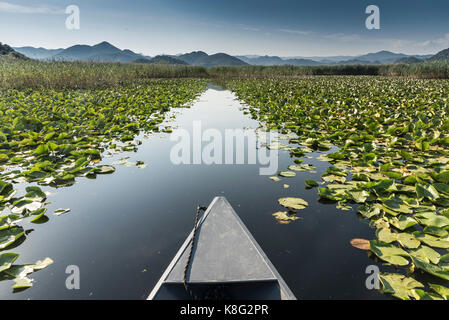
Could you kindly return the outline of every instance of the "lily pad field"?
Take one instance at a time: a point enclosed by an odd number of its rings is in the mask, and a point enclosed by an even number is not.
[[[78,178],[95,179],[96,175],[110,174],[115,171],[114,166],[100,164],[103,154],[136,151],[139,144],[135,139],[136,134],[141,131],[147,132],[170,131],[169,127],[160,127],[165,112],[172,108],[183,107],[199,95],[206,85],[206,80],[184,79],[179,80],[169,79],[143,82],[137,85],[111,89],[55,91],[50,89],[42,90],[3,90],[0,96],[0,232],[0,280],[14,280],[13,289],[20,290],[32,286],[31,278],[26,277],[35,271],[42,269],[53,262],[50,257],[32,264],[18,265],[14,263],[19,254],[7,251],[25,238],[27,231],[20,225],[25,219],[37,225],[47,222],[47,194],[38,186],[49,186],[56,188],[72,186]],[[56,209],[54,215],[68,213],[71,209]],[[24,190],[18,191],[14,184],[26,185]],[[143,168],[145,163],[141,161],[134,164]]]
[[[315,188],[320,202],[333,202],[341,211],[356,208],[356,214],[368,221],[375,230],[376,239],[354,239],[350,242],[357,248],[364,250],[387,266],[394,266],[394,272],[380,273],[383,291],[401,299],[449,299],[449,259],[449,82],[445,80],[422,80],[358,77],[319,77],[296,80],[230,80],[225,83],[242,100],[249,106],[247,110],[252,117],[266,124],[269,130],[278,130],[286,134],[293,134],[289,145],[279,146],[290,151],[295,163],[302,163],[301,158],[314,151],[328,151],[337,146],[338,151],[320,155],[318,159],[331,164],[322,175],[320,181],[306,180],[306,188]],[[279,203],[291,211],[304,209],[308,202],[298,198],[279,198]],[[293,165],[278,174],[283,177],[296,177],[295,171],[308,171],[310,167]],[[422,273],[431,275],[424,284],[413,277]],[[288,222],[295,218],[284,212],[281,218]]]
[[[132,154],[139,158],[142,135],[170,134],[173,128],[166,120],[177,115],[172,112],[187,109],[200,100],[210,82],[217,83],[243,105],[238,116],[256,122],[264,131],[277,131],[282,135],[278,142],[264,147],[279,150],[288,155],[277,175],[260,178],[265,181],[258,188],[277,188],[283,196],[268,199],[274,209],[267,216],[264,233],[282,233],[284,228],[300,234],[299,228],[313,218],[301,214],[310,207],[337,211],[343,220],[352,215],[359,223],[368,225],[373,238],[363,238],[355,229],[350,240],[342,244],[380,267],[379,292],[390,298],[409,299],[449,299],[449,81],[444,79],[415,79],[403,77],[360,76],[240,77],[211,77],[202,69],[196,68],[191,75],[184,66],[184,73],[166,72],[164,78],[151,76],[141,71],[136,79],[115,77],[113,82],[103,81],[101,86],[89,88],[90,81],[72,82],[68,86],[44,78],[42,88],[34,78],[30,84],[25,73],[13,75],[4,76],[0,95],[0,286],[10,286],[13,293],[23,292],[41,284],[33,282],[33,272],[46,273],[58,257],[43,256],[37,261],[19,262],[21,246],[27,239],[29,230],[23,225],[33,223],[33,229],[44,231],[57,219],[70,215],[75,219],[77,214],[59,201],[60,208],[50,211],[51,192],[63,189],[68,191],[80,181],[105,176],[103,183],[116,174],[117,166],[123,165],[145,170],[153,166],[144,159],[132,162],[124,158],[114,164],[104,162],[106,156]],[[254,185],[254,190],[238,190],[258,203],[261,194]],[[101,77],[100,66],[90,70],[97,77]],[[211,112],[210,121],[222,121]],[[188,222],[193,223],[193,212],[189,212]],[[60,64],[71,71],[71,63]],[[320,225],[316,223],[313,227],[318,232]],[[46,70],[38,74],[45,78]],[[182,197],[174,192],[172,198]],[[309,245],[294,243],[295,247]],[[160,160],[170,163],[169,157]],[[287,280],[295,275],[286,275]]]

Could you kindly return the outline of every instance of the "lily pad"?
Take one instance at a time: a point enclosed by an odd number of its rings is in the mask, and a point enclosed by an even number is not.
[[[425,286],[419,282],[414,279],[400,274],[390,273],[383,273],[379,275],[379,277],[381,282],[383,286],[383,291],[403,300],[409,300],[415,297],[415,293],[414,290],[418,288],[422,288]]]
[[[449,288],[447,288],[443,286],[435,284],[429,284],[430,288],[443,298],[445,300],[449,300]]]
[[[318,187],[319,185],[316,181],[307,179],[306,178],[305,183],[307,188],[311,188]]]
[[[281,171],[279,174],[279,176],[291,178],[291,177],[295,177],[296,175],[296,173],[291,171]]]
[[[6,248],[12,244],[21,237],[24,236],[25,232],[23,228],[21,227],[16,226],[12,226],[12,227],[0,229],[0,249],[2,249]]]
[[[287,224],[293,221],[301,219],[294,214],[291,214],[287,212],[275,212],[277,213],[273,213],[273,215],[278,222],[282,224]]]
[[[0,273],[10,268],[19,255],[15,253],[2,253],[4,254],[0,254]]]
[[[374,240],[370,240],[370,248],[372,252],[376,254],[380,259],[385,261],[394,265],[404,266],[409,264],[409,261],[404,257],[409,257],[408,253],[402,249],[395,246],[395,245],[380,241]]]
[[[69,212],[72,210],[68,209],[63,209],[61,208],[56,210],[55,209],[54,214],[58,216]]]
[[[110,174],[115,172],[115,168],[112,166],[107,165],[103,165],[101,166],[97,166],[95,169],[95,173],[100,174]]]
[[[354,247],[363,250],[370,250],[370,241],[365,239],[361,239],[355,238],[350,241],[350,244]]]
[[[288,198],[282,198],[278,200],[279,204],[291,210],[299,210],[304,209],[308,206],[308,202],[300,198],[286,197]]]

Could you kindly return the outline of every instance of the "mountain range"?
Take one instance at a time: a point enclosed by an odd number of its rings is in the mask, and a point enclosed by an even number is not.
[[[153,58],[144,58],[138,59],[133,62],[137,63],[141,63],[158,64],[182,65],[188,65],[188,63],[179,59],[166,55],[159,55]]]
[[[247,65],[249,64],[237,58],[224,53],[219,53],[211,55],[201,51],[193,52],[176,56],[176,58],[186,62],[190,65],[200,65],[206,67],[218,66],[223,65],[231,65],[236,66]]]
[[[263,65],[267,66],[272,65],[331,65],[354,64],[377,64],[394,63],[403,58],[413,57],[422,60],[432,57],[434,55],[408,55],[400,53],[394,53],[386,50],[357,56],[340,56],[318,57],[288,57],[284,58],[276,56],[257,56],[253,55],[243,56],[236,56],[240,59],[252,65]]]
[[[29,47],[21,47],[13,48],[15,51],[29,58],[43,60],[88,61],[117,62],[154,63],[199,65],[206,67],[210,67],[224,65],[239,66],[244,65],[260,65],[264,66],[283,65],[310,66],[319,65],[364,64],[407,63],[417,63],[428,59],[432,60],[449,59],[449,49],[444,50],[434,55],[409,55],[401,53],[396,53],[388,51],[382,51],[355,56],[302,57],[304,56],[288,57],[249,55],[232,56],[224,53],[218,53],[210,55],[202,51],[196,51],[189,53],[174,55],[162,55],[152,58],[132,51],[127,49],[122,50],[105,41],[92,46],[86,45],[75,45],[65,49],[50,49]]]

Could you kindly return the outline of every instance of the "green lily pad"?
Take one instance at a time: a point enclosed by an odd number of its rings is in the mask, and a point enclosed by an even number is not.
[[[289,209],[294,210],[299,210],[304,209],[308,206],[308,202],[300,198],[286,197],[288,198],[282,198],[278,200],[279,204]]]
[[[439,227],[428,226],[423,229],[424,233],[441,238],[444,238],[449,236],[449,232],[448,231],[444,229]]]
[[[95,169],[95,173],[100,174],[110,174],[115,172],[115,168],[112,166],[107,165],[103,165],[101,166],[97,166]]]
[[[41,208],[42,206],[41,200],[37,201],[23,199],[18,201],[16,201],[13,205],[13,209],[12,207],[11,212],[14,214],[22,214],[35,211]]]
[[[21,227],[14,226],[8,228],[0,229],[0,249],[2,249],[6,248],[12,244],[21,237],[24,236],[25,232],[23,228]]]
[[[434,264],[438,264],[440,260],[441,255],[437,252],[428,246],[422,245],[422,246],[415,250],[410,250],[410,255],[421,260],[422,260],[427,263],[431,262]]]
[[[441,228],[447,226],[449,226],[449,218],[439,215],[438,216],[436,212],[422,212],[424,213],[419,213],[415,215],[416,220],[417,220],[422,224],[426,226],[433,227]]]
[[[32,280],[26,277],[22,277],[20,278],[14,278],[13,280],[15,284],[12,287],[12,288],[17,290],[19,289],[23,289],[27,288],[32,287]]]
[[[375,240],[370,240],[370,248],[372,252],[376,254],[380,259],[385,261],[394,265],[404,266],[409,264],[409,261],[404,257],[409,257],[408,253],[402,249],[395,246],[395,245]]]
[[[426,244],[432,247],[437,248],[449,248],[449,241],[447,240],[441,239],[422,232],[414,232],[413,234],[417,239]]]
[[[429,287],[439,295],[445,300],[449,300],[449,288],[447,288],[443,286],[435,284],[431,284],[430,282]]]
[[[392,295],[397,298],[404,300],[409,300],[415,297],[414,289],[418,288],[422,288],[425,286],[419,282],[414,279],[400,274],[388,273],[381,273],[379,277],[383,287],[383,291]]]
[[[316,181],[307,179],[306,178],[305,183],[307,188],[311,188],[318,187],[319,185]]]
[[[8,183],[0,180],[0,195],[6,196],[8,194],[13,191],[13,187],[11,183]]]
[[[69,212],[72,210],[68,209],[64,209],[60,208],[62,209],[58,209],[54,211],[54,214],[58,216]]]
[[[44,216],[47,211],[47,208],[42,208],[38,210],[31,215],[35,215],[35,217],[29,221],[33,223],[35,223],[36,222]]]
[[[408,216],[404,215],[400,215],[396,217],[389,217],[388,219],[389,223],[398,229],[402,231],[403,231],[418,224],[418,222],[414,219]]]
[[[431,185],[426,186],[418,184],[416,184],[416,193],[419,199],[427,198],[432,201],[437,199],[439,198],[439,194],[437,190]]]
[[[15,253],[2,253],[4,254],[0,254],[0,273],[10,268],[19,255]]]
[[[432,264],[425,262],[425,261],[413,256],[411,256],[414,264],[418,268],[437,277],[447,280],[449,280],[449,266],[442,267],[437,265]]]
[[[26,198],[31,199],[37,201],[41,201],[41,202],[46,199],[47,196],[46,195],[40,188],[35,186],[30,186],[32,187],[26,187],[26,192],[27,192],[25,196]]]
[[[449,184],[449,170],[445,170],[447,171],[443,171],[438,174],[436,178],[437,180],[438,181],[445,184]]]
[[[279,176],[291,178],[291,177],[295,177],[296,175],[296,173],[291,171],[281,171],[279,174]]]
[[[346,180],[346,178],[342,176],[330,174],[326,174],[322,176],[322,180],[325,180],[323,181],[331,183],[333,182],[337,182],[344,183]]]
[[[363,190],[361,191],[348,191],[348,193],[355,202],[360,203],[365,203],[365,202],[369,196],[370,195],[367,191]]]
[[[287,212],[275,212],[277,213],[273,213],[273,215],[278,222],[282,224],[287,224],[293,221],[301,219],[294,214],[291,214]]]

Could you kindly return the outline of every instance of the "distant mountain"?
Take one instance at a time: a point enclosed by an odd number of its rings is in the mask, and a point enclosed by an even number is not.
[[[156,64],[160,64],[179,65],[188,65],[188,63],[179,59],[166,55],[160,55],[150,59],[144,58],[140,58],[134,61],[136,63],[141,63]]]
[[[293,57],[282,57],[282,59],[306,59],[316,61],[322,63],[329,64],[340,61],[348,60],[356,58],[356,56],[295,56]]]
[[[402,58],[407,57],[407,55],[399,53],[395,53],[388,51],[383,50],[375,53],[370,53],[363,55],[357,57],[358,60],[366,61],[375,63],[375,62],[383,64],[384,63],[392,63]]]
[[[254,57],[238,56],[236,57],[249,64],[254,65],[268,66],[279,65],[297,65],[295,66],[304,65],[319,65],[319,63],[313,60],[307,59],[296,58],[292,59],[284,59],[280,57],[276,56],[260,56]]]
[[[27,47],[21,47],[15,48],[17,53],[33,59],[46,60],[91,61],[119,62],[157,63],[198,65],[206,67],[218,66],[263,65],[261,66],[283,65],[307,66],[322,65],[351,64],[371,64],[402,63],[417,63],[429,59],[434,60],[449,59],[449,49],[444,50],[434,55],[410,55],[383,50],[378,52],[355,56],[328,56],[321,57],[315,56],[311,57],[297,56],[291,57],[248,55],[233,56],[223,53],[218,53],[213,55],[209,55],[202,51],[196,51],[189,53],[174,55],[161,55],[153,58],[139,54],[127,49],[122,50],[105,41],[92,46],[86,45],[75,45],[65,49],[51,49]]]
[[[93,46],[85,45],[75,45],[61,51],[54,55],[52,59],[56,60],[73,61],[91,61],[114,62],[131,62],[143,57],[142,55],[134,53],[130,50],[122,50],[114,46],[109,43],[105,41]]]
[[[241,56],[237,56],[239,59],[249,64],[254,65],[270,66],[271,65],[280,65],[284,64],[284,60],[277,56],[261,56],[251,57]]]
[[[52,58],[52,57],[60,52],[65,49],[54,49],[36,48],[28,46],[24,47],[15,47],[14,49],[18,52],[28,57],[28,58],[40,60],[47,60]]]
[[[219,53],[211,55],[201,51],[193,52],[176,56],[176,58],[181,60],[191,65],[198,65],[206,67],[221,66],[236,66],[247,65],[249,64],[233,56],[223,53]]]
[[[28,59],[27,57],[20,53],[16,52],[13,48],[6,44],[2,44],[0,41],[0,58],[3,59],[24,59],[22,60]]]
[[[400,53],[395,53],[386,50],[357,56],[332,56],[322,57],[316,56],[306,57],[302,56],[290,57],[266,56],[252,55],[238,56],[236,57],[250,64],[257,65],[283,65],[287,64],[292,65],[325,65],[348,64],[377,64],[394,63],[401,59],[411,57],[424,60],[432,56],[433,55],[408,55]]]
[[[149,61],[152,59],[144,58],[138,58],[140,59],[136,59],[136,60],[132,62],[137,63],[147,64],[151,62]]]
[[[175,57],[191,65],[197,65],[203,63],[203,61],[207,60],[209,56],[208,54],[202,51],[194,51],[194,52],[183,54],[177,56]]]
[[[379,62],[377,61],[369,61],[358,59],[349,59],[351,60],[346,60],[333,63],[331,64],[336,65],[360,65],[375,64],[379,64]]]
[[[423,62],[424,60],[417,58],[413,56],[411,57],[405,57],[397,60],[395,63],[412,64]]]
[[[433,61],[442,60],[449,60],[449,48],[444,50],[443,50],[439,52],[430,58],[429,60]]]

